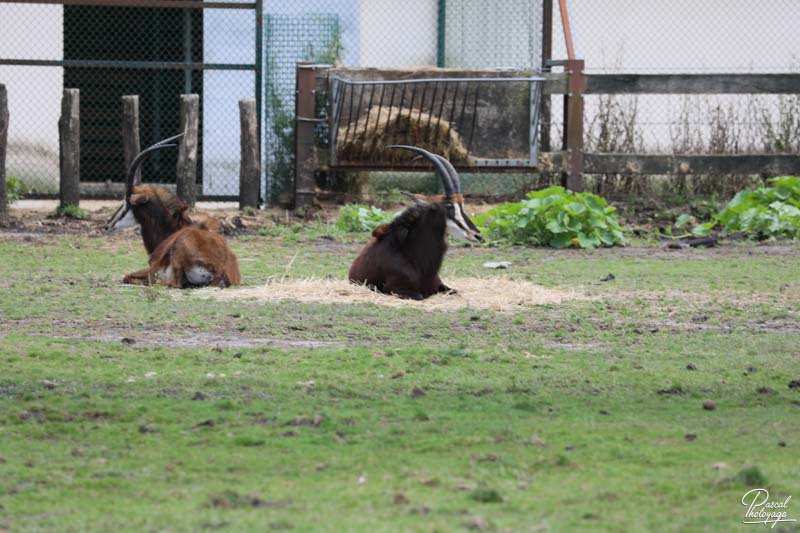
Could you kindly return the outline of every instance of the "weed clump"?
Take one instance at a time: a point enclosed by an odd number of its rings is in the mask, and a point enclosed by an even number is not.
[[[616,218],[616,208],[608,206],[605,199],[590,193],[575,193],[560,186],[554,186],[538,191],[529,192],[526,199],[519,202],[503,204],[474,219],[477,225],[485,227],[490,237],[510,244],[521,245],[547,246],[555,248],[577,247],[591,249],[601,247],[609,247],[625,243],[623,231]]]
[[[723,234],[741,233],[757,239],[776,238],[800,238],[800,176],[783,176],[768,180],[772,187],[761,186],[754,190],[742,190],[710,221],[694,228],[693,233],[699,236],[705,236],[718,225]]]
[[[394,218],[394,214],[386,213],[381,209],[374,206],[369,206],[357,204],[350,204],[343,207],[340,211],[339,216],[335,224],[336,228],[344,232],[365,232],[374,230],[377,226],[391,222]]]
[[[89,220],[89,213],[85,210],[76,205],[67,205],[65,206],[61,206],[56,209],[56,216],[63,217],[67,217],[76,219],[81,220]]]
[[[487,488],[481,488],[479,487],[472,491],[469,496],[472,500],[483,503],[499,503],[503,502],[503,498],[496,490]]]

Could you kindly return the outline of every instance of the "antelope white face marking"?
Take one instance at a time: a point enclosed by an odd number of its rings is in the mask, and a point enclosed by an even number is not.
[[[133,211],[124,203],[115,214],[108,226],[108,231],[113,233],[139,225],[133,214]]]
[[[470,239],[467,232],[459,225],[451,219],[449,217],[447,220],[447,225],[448,233],[453,236],[465,240],[476,240],[474,239]]]
[[[185,277],[190,284],[197,286],[206,285],[210,283],[214,276],[209,270],[201,266],[196,265],[185,272]]]
[[[462,204],[454,204],[453,209],[453,218],[447,217],[447,224],[448,232],[455,237],[472,242],[480,242],[480,233],[473,230],[467,222],[466,222]]]

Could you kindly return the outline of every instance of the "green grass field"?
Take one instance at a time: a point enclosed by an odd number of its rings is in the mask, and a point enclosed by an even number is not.
[[[648,246],[590,252],[454,246],[445,261],[442,278],[504,276],[577,291],[590,298],[511,312],[474,311],[433,312],[368,305],[234,302],[119,285],[122,275],[146,264],[139,237],[0,236],[0,531],[183,531],[214,530],[444,531],[472,529],[504,531],[703,531],[762,530],[765,526],[743,526],[742,495],[752,487],[768,487],[773,501],[800,494],[800,389],[788,386],[800,377],[800,244],[733,245],[711,250],[667,251]],[[241,260],[244,285],[259,285],[271,277],[342,277],[366,236],[345,237],[319,225],[271,230],[230,241]],[[483,261],[510,260],[515,264],[507,271],[487,270]],[[788,517],[800,518],[800,500],[788,506]],[[783,531],[797,531],[797,523],[784,523]],[[703,409],[704,400],[714,401],[715,410]]]

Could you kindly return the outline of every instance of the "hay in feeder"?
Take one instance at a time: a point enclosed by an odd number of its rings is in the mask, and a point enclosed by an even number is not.
[[[416,154],[401,150],[386,150],[384,147],[395,144],[407,144],[417,146],[436,154],[442,155],[456,165],[471,165],[471,160],[467,149],[459,134],[451,123],[443,118],[434,116],[416,109],[380,106],[373,106],[365,116],[360,116],[353,122],[339,127],[337,134],[337,158],[342,161],[356,162],[379,161],[393,163],[407,162],[415,158]]]
[[[514,311],[537,305],[557,304],[566,300],[583,299],[587,297],[572,291],[547,288],[526,281],[509,279],[504,277],[464,278],[448,279],[447,284],[459,292],[452,294],[437,294],[423,301],[408,300],[375,292],[362,285],[356,285],[344,280],[303,279],[274,282],[259,286],[229,288],[224,290],[207,288],[192,291],[191,295],[227,301],[236,300],[251,300],[261,303],[292,301],[337,305],[350,304],[372,304],[397,308],[409,308],[430,311],[453,311],[466,308],[502,311]]]

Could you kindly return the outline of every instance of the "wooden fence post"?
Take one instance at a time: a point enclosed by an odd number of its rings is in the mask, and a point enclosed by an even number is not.
[[[189,94],[180,96],[180,126],[185,135],[181,138],[179,145],[176,182],[177,196],[186,203],[193,206],[196,200],[196,184],[198,149],[199,129],[199,94]]]
[[[9,115],[6,85],[0,84],[0,218],[2,218],[7,214],[8,208],[8,202],[6,186],[6,162],[7,144],[9,121]]]
[[[259,142],[257,133],[258,119],[257,121],[256,103],[254,99],[239,100],[240,122],[240,142],[241,146],[240,177],[239,209],[243,209],[247,207],[258,208],[260,179],[261,174]]]
[[[567,152],[567,170],[564,177],[564,184],[567,189],[576,192],[584,192],[583,163],[583,147],[584,93],[586,86],[586,79],[584,73],[584,60],[569,59],[564,62],[564,68],[568,73],[568,92],[564,99],[564,148]]]
[[[124,154],[124,175],[126,175],[132,161],[140,153],[139,118],[139,95],[127,95],[122,97],[123,114],[122,125],[123,155]],[[135,183],[141,183],[141,166],[136,172]]]
[[[564,70],[568,73],[567,84],[567,93],[564,97],[564,148],[567,152],[567,170],[564,176],[564,186],[568,189],[575,192],[583,192],[584,187],[583,178],[583,93],[586,89],[586,78],[583,73],[583,59],[569,59],[564,62]]]
[[[73,206],[78,206],[80,201],[80,106],[79,89],[64,89],[62,98],[61,115],[59,122],[60,160],[60,207]]]

